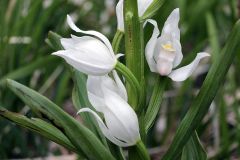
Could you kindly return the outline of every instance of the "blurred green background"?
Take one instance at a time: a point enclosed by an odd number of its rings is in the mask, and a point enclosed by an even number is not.
[[[117,25],[115,11],[116,0],[0,0],[0,106],[6,108],[11,111],[20,113],[29,116],[33,114],[17,97],[4,86],[4,82],[7,77],[15,80],[38,91],[48,97],[71,114],[75,115],[76,111],[73,109],[71,100],[72,88],[72,81],[69,73],[62,60],[50,55],[53,51],[45,41],[49,31],[53,31],[64,37],[69,37],[72,32],[66,25],[66,15],[71,14],[79,28],[87,30],[96,30],[102,32],[112,41]],[[211,62],[220,52],[232,27],[238,18],[240,9],[238,0],[173,0],[171,1],[166,1],[155,16],[153,17],[158,23],[161,29],[167,17],[174,8],[179,7],[181,15],[180,25],[181,31],[181,40],[183,52],[185,58],[181,65],[189,63],[195,56],[197,52],[206,51],[212,54]],[[201,139],[210,159],[238,159],[240,156],[240,85],[240,55],[238,55],[227,76],[227,80],[220,90],[202,124],[198,131]],[[167,148],[174,134],[180,119],[186,112],[191,101],[201,85],[210,62],[201,65],[193,78],[189,79],[183,83],[175,83],[169,84],[161,110],[159,114],[159,118],[149,135],[149,143],[150,153],[157,159]],[[49,155],[71,154],[57,146],[52,147],[52,143],[29,131],[19,127],[12,123],[0,117],[0,159],[22,158],[33,157],[45,157]],[[145,40],[147,41],[151,35],[152,31],[152,27],[147,25],[145,32]],[[146,68],[146,73],[149,77],[148,82],[152,81],[151,75]],[[148,90],[151,91],[151,85]]]

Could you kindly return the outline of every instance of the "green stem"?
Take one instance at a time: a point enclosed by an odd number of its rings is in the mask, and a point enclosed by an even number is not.
[[[138,15],[137,0],[125,0],[124,3],[124,14],[125,44],[126,65],[132,72],[140,83],[143,89],[140,95],[142,95],[140,100],[144,101],[145,97],[144,96],[144,56],[143,29],[142,25],[140,22]],[[130,88],[129,84],[127,84],[128,95],[130,102],[129,100],[130,105],[136,108],[136,106],[135,99],[137,99],[136,95]],[[143,105],[144,103],[142,102],[139,104]],[[144,107],[140,106],[138,107],[142,108]]]
[[[140,139],[140,142],[139,140],[135,146],[129,147],[129,159],[137,160],[150,160],[150,157],[146,148],[142,141]],[[137,156],[137,159],[136,158]]]
[[[134,104],[137,104],[138,103],[138,99],[139,95],[141,92],[141,87],[138,81],[131,71],[124,65],[122,63],[118,62],[117,63],[115,69],[118,71],[125,77],[131,88],[131,92],[132,90],[136,96],[136,98]],[[137,110],[137,107],[138,105],[134,106],[131,106],[135,109],[133,110]]]
[[[165,77],[163,77],[157,76],[152,95],[150,99],[150,100],[145,116],[145,130],[148,131],[152,125],[157,116],[158,113],[160,109],[163,98],[164,91],[167,85],[167,80],[169,80]]]
[[[117,30],[117,31],[114,36],[112,43],[112,46],[115,54],[119,52],[119,47],[122,39],[124,35],[125,34],[121,31]]]

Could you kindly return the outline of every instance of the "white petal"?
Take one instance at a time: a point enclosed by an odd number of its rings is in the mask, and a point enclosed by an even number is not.
[[[200,53],[198,53],[195,59],[188,65],[172,71],[168,76],[169,77],[174,81],[183,81],[187,79],[193,72],[195,70],[199,63],[202,58],[210,56],[208,53],[202,52]]]
[[[175,58],[173,64],[173,68],[174,68],[180,64],[182,60],[183,56],[182,52],[182,48],[180,42],[180,41],[175,39],[174,41],[173,39],[173,45],[176,51],[175,52],[176,56],[175,54]]]
[[[143,16],[143,15],[148,8],[151,4],[153,1],[154,0],[138,0],[138,13],[139,17]]]
[[[89,75],[87,81],[86,85],[88,94],[88,98],[93,107],[98,111],[101,112],[104,110],[102,108],[106,106],[104,99],[103,92],[100,84],[102,83],[103,77],[104,76],[93,76]]]
[[[119,0],[119,2],[118,2],[116,7],[116,11],[118,26],[118,30],[122,31],[123,33],[124,31],[124,22],[123,7],[123,2],[124,2],[123,0]],[[152,0],[139,0],[137,1],[138,5],[138,15],[139,17],[143,16],[143,15],[148,8],[151,4],[154,1]]]
[[[122,147],[126,147],[130,145],[119,140],[113,136],[112,135],[110,131],[106,126],[102,120],[95,112],[88,108],[83,108],[79,110],[78,113],[78,114],[82,112],[88,112],[92,114],[96,119],[101,130],[105,137],[109,139],[112,142],[117,145]]]
[[[77,43],[71,38],[61,38],[60,40],[62,45],[64,49],[73,49],[75,44]]]
[[[112,57],[114,58],[115,57],[111,44],[107,38],[102,34],[100,32],[94,31],[84,31],[78,28],[74,23],[69,15],[67,15],[67,21],[71,29],[75,30],[74,31],[86,34],[92,35],[98,37],[101,41],[105,42],[104,43],[108,48]]]
[[[104,94],[106,106],[104,113],[105,121],[109,129],[113,135],[119,139],[123,140],[131,145],[135,144],[140,138],[139,132],[139,128],[137,116],[136,114],[129,104],[118,95],[110,90],[105,88],[104,90]]]
[[[117,21],[118,25],[117,23],[118,27],[118,31],[119,30],[123,32],[124,32],[124,25],[123,10],[123,0],[119,0],[118,4],[117,2],[116,11]]]
[[[67,63],[74,67],[76,69],[86,74],[95,75],[103,75],[109,73],[115,66],[115,62],[107,60],[101,59],[97,59],[94,55],[90,54],[85,50],[61,50],[51,54],[59,56],[65,59]]]
[[[98,96],[97,96],[94,94],[90,92],[88,92],[88,97],[89,101],[93,107],[94,109],[95,107],[95,110],[99,111],[97,112],[102,112],[103,108],[104,106],[105,108],[105,103],[104,99]]]
[[[111,90],[120,96],[126,101],[127,101],[127,94],[125,86],[123,84],[117,74],[116,71],[113,71],[114,80],[107,75],[101,76],[93,76],[89,75],[87,81],[87,86],[88,96],[89,100],[92,105],[97,111],[101,112],[103,111],[102,107],[106,105],[104,100],[104,96],[103,91],[101,86],[104,85],[104,87],[105,87]]]
[[[118,75],[116,71],[114,69],[113,72],[113,76],[116,83],[116,85],[118,89],[119,92],[118,92],[121,97],[127,102],[128,100],[127,92],[125,87]]]
[[[168,37],[171,38],[171,37],[180,41],[180,31],[178,27],[179,19],[180,19],[179,8],[175,8],[177,9],[174,9],[167,19],[164,25],[162,32],[162,36]]]
[[[65,50],[69,49],[73,49],[75,48],[77,44],[85,42],[87,39],[87,41],[93,39],[99,41],[98,39],[88,36],[76,37],[78,36],[72,35],[71,34],[71,38],[62,38],[60,39],[61,43]],[[102,43],[101,40],[100,43]],[[105,48],[107,48],[106,46]]]
[[[157,42],[157,39],[160,33],[159,29],[158,28],[157,22],[155,20],[149,19],[144,23],[144,27],[145,26],[147,22],[151,23],[154,27],[153,33],[150,39],[146,45],[145,52],[146,59],[148,64],[151,71],[152,72],[157,72],[156,64],[156,60],[154,60],[154,53]]]

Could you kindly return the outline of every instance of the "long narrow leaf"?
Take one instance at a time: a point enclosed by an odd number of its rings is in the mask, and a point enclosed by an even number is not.
[[[200,141],[196,132],[194,132],[194,133],[188,141],[186,145],[184,146],[182,155],[181,160],[205,160],[207,159],[207,155],[203,147],[202,146]]]
[[[148,131],[153,124],[153,123],[155,120],[160,109],[162,101],[163,101],[163,94],[167,84],[167,80],[169,79],[162,77],[158,76],[155,83],[152,95],[146,112],[145,119],[145,130]]]
[[[111,154],[103,145],[95,135],[88,129],[77,121],[72,117],[65,112],[58,106],[43,96],[29,88],[12,80],[7,80],[7,84],[10,89],[17,95],[29,106],[33,106],[37,108],[41,112],[51,120],[58,123],[59,127],[63,130],[64,134],[68,137],[71,142],[76,148],[79,152],[83,152],[89,159],[96,159],[103,160],[107,159],[111,160],[115,158],[111,155]]]
[[[40,119],[36,118],[29,118],[20,114],[14,113],[2,108],[0,108],[0,116],[1,116],[17,124],[22,127],[26,128],[43,136],[48,139],[53,141],[65,147],[71,151],[73,151],[77,153],[77,151],[76,149],[64,134],[57,128],[51,124],[44,121]],[[79,152],[78,154],[80,154]]]

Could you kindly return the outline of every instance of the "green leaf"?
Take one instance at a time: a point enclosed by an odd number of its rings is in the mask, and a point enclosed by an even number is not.
[[[240,20],[235,25],[231,33],[225,46],[220,54],[214,62],[210,69],[210,70],[197,96],[192,103],[192,105],[177,129],[176,134],[170,147],[164,156],[162,160],[170,160],[174,159],[174,156],[179,154],[182,150],[182,146],[184,146],[190,137],[199,125],[201,121],[208,111],[209,107],[215,96],[218,90],[221,86],[225,79],[226,74],[235,57],[240,51]]]
[[[181,160],[205,160],[207,159],[207,155],[203,147],[202,146],[197,134],[196,130],[188,141],[186,145],[184,146],[182,154]]]
[[[0,108],[0,116],[1,116],[13,122],[22,127],[26,128],[43,136],[46,138],[63,146],[71,151],[73,151],[79,154],[79,155],[83,153],[78,153],[76,149],[64,134],[57,128],[51,124],[47,122],[37,118],[29,118],[20,114],[14,113],[7,110],[3,108]]]
[[[143,21],[152,17],[156,14],[161,7],[165,1],[166,0],[154,0],[152,3],[145,12],[143,16],[141,18],[140,16],[140,21]]]
[[[111,154],[103,145],[99,140],[91,131],[65,112],[58,106],[45,97],[36,92],[29,88],[12,80],[7,80],[7,84],[9,88],[27,104],[27,105],[37,109],[49,119],[54,123],[56,123],[58,126],[68,138],[78,151],[78,152],[82,152],[90,159],[96,159],[103,160],[108,159],[110,160],[115,159]]]
[[[156,80],[154,87],[153,92],[151,96],[150,100],[145,116],[145,130],[148,131],[150,129],[154,122],[160,109],[163,98],[163,94],[167,84],[168,79],[165,77],[160,77],[158,74]]]

